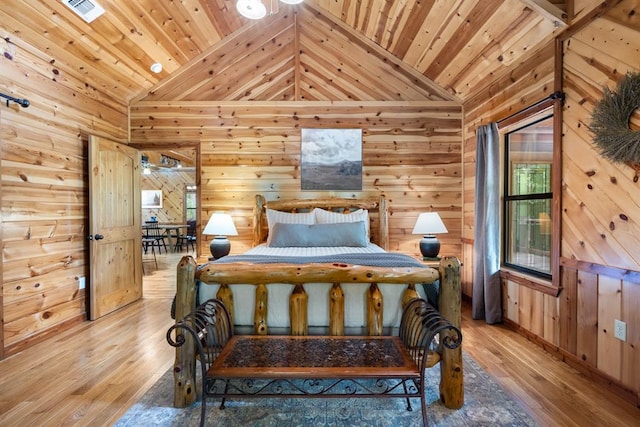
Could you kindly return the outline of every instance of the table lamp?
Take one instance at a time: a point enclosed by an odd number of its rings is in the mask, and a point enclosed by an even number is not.
[[[420,213],[413,230],[411,234],[422,234],[423,236],[420,242],[420,251],[425,259],[439,259],[438,255],[440,248],[440,242],[435,235],[448,232],[438,213],[434,212]]]
[[[220,258],[229,254],[231,245],[226,236],[237,236],[238,234],[233,222],[232,218],[229,214],[225,214],[220,212],[217,212],[212,214],[203,232],[206,235],[215,235],[214,239],[210,242],[210,249],[212,256],[208,259],[212,261],[219,258]]]

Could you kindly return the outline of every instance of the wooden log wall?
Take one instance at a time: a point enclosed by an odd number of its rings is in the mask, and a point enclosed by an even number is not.
[[[587,126],[595,102],[601,98],[604,85],[614,89],[618,78],[628,71],[638,71],[640,67],[638,39],[640,35],[639,1],[625,0],[618,3],[602,16],[591,20],[582,29],[563,36],[562,85],[566,98],[563,110],[562,193],[561,277],[558,297],[532,280],[510,273],[503,276],[504,318],[525,333],[581,370],[617,390],[626,398],[640,404],[640,351],[640,320],[637,314],[640,286],[637,231],[640,220],[640,185],[635,168],[606,161],[594,148]],[[480,124],[501,119],[548,95],[553,89],[553,45],[533,58],[527,63],[509,70],[508,78],[485,94],[478,94],[465,105],[464,183],[465,197],[463,230],[465,273],[469,273],[473,261],[469,247],[473,240],[473,184],[475,145],[475,128]],[[623,342],[612,337],[615,319],[627,322],[627,341]],[[575,10],[583,16],[589,15],[588,5],[582,1]],[[640,117],[636,110],[630,124],[637,130]],[[465,277],[465,293],[471,293],[470,277]]]
[[[28,108],[0,103],[1,190],[2,290],[0,297],[0,359],[60,330],[68,323],[86,319],[85,291],[78,289],[78,277],[88,276],[88,249],[86,233],[88,221],[87,202],[87,140],[90,133],[123,142],[127,139],[127,106],[114,99],[105,89],[91,88],[57,67],[53,58],[22,41],[13,33],[9,33],[0,28],[0,47],[5,55],[0,55],[0,92],[31,101]]]
[[[162,208],[143,208],[141,222],[151,220],[151,216],[155,216],[160,223],[184,224],[186,222],[185,215],[185,194],[187,185],[195,185],[196,179],[194,171],[188,172],[184,172],[172,170],[166,171],[159,170],[153,171],[147,175],[142,175],[141,184],[141,190],[162,190]]]
[[[442,254],[460,256],[461,192],[461,109],[458,103],[447,101],[333,102],[278,102],[168,103],[144,103],[132,108],[133,128],[149,132],[158,127],[172,133],[191,134],[192,129],[200,134],[201,189],[202,219],[203,224],[215,210],[232,213],[239,236],[231,238],[233,254],[243,252],[252,246],[251,222],[254,194],[263,193],[269,201],[279,198],[356,197],[374,197],[380,193],[386,194],[390,208],[390,249],[418,256],[420,237],[411,234],[417,215],[423,211],[438,210],[450,233],[441,236]],[[302,195],[300,177],[300,127],[348,128],[363,129],[363,191],[306,191]],[[201,245],[202,253],[208,253],[208,240],[204,239]]]

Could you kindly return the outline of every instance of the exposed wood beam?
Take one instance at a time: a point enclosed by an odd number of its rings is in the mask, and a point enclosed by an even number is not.
[[[561,27],[566,27],[568,24],[568,18],[567,13],[563,11],[554,4],[544,0],[519,0],[524,4],[546,19],[552,22],[556,28]]]
[[[562,41],[569,39],[571,37],[596,19],[606,14],[610,10],[621,2],[623,0],[605,0],[596,7],[591,10],[591,11],[574,22],[571,22],[570,27],[559,36]]]

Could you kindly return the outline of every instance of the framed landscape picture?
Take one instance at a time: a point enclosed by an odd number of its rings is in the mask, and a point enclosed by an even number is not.
[[[142,190],[142,201],[141,199],[142,208],[162,208],[162,190]]]
[[[330,129],[302,128],[301,133],[301,190],[329,190],[333,191],[346,190],[362,190],[362,129]]]

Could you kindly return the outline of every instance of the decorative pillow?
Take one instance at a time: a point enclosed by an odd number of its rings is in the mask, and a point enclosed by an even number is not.
[[[316,223],[313,211],[306,213],[293,213],[268,209],[266,209],[267,222],[268,226],[268,231],[267,244],[269,245],[271,241],[273,232],[273,227],[276,223],[293,224],[312,224]]]
[[[328,224],[347,223],[363,221],[365,225],[367,237],[370,235],[370,223],[367,210],[359,209],[347,214],[325,210],[320,208],[314,208],[315,220],[316,224]]]
[[[357,222],[331,224],[294,224],[276,223],[273,228],[269,245],[271,247],[335,247],[339,246],[356,247],[366,247],[368,243],[364,221]]]

